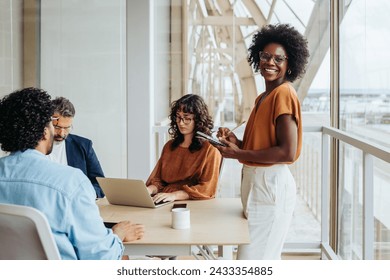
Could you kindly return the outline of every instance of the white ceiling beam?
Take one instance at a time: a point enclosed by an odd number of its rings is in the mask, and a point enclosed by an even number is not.
[[[199,7],[203,17],[205,18],[209,15],[208,14],[204,1],[202,1],[198,0],[197,3]]]
[[[250,13],[254,20],[257,26],[261,27],[267,23],[267,20],[259,7],[253,0],[242,0],[242,2],[243,4]]]

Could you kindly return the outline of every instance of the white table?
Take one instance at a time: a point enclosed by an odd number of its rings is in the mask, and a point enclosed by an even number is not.
[[[130,255],[191,255],[191,246],[204,245],[208,246],[215,245],[225,248],[220,252],[220,256],[225,259],[233,259],[232,245],[248,244],[250,241],[247,221],[243,216],[241,203],[239,198],[216,198],[216,199],[197,201],[181,201],[177,203],[187,203],[187,208],[191,209],[191,228],[183,230],[171,229],[171,209],[173,204],[166,205],[155,209],[114,205],[109,204],[106,199],[101,199],[97,202],[102,217],[105,222],[116,222],[124,220],[129,220],[135,223],[140,223],[145,225],[145,234],[143,239],[129,243],[125,243],[125,254]]]

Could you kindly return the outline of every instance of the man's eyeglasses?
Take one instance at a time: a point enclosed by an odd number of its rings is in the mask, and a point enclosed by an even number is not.
[[[69,133],[72,129],[73,127],[71,126],[67,127],[63,127],[55,125],[53,125],[54,129],[59,131],[62,130],[63,130],[67,133]]]
[[[51,117],[51,121],[52,119],[54,129],[60,131],[60,130],[64,130],[67,134],[68,133],[72,130],[73,126],[72,125],[68,127],[62,127],[54,124],[54,122],[58,122],[59,118],[60,117]]]
[[[260,60],[264,62],[268,62],[272,58],[274,62],[276,65],[280,65],[289,58],[285,57],[287,56],[281,55],[272,55],[266,52],[260,51],[259,54]]]
[[[192,118],[184,117],[176,116],[176,120],[175,118],[176,123],[178,123],[179,124],[182,120],[185,125],[189,125],[192,121],[193,120]]]

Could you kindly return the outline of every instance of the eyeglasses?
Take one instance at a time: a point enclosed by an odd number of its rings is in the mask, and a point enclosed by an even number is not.
[[[176,120],[175,118],[176,123],[178,123],[179,124],[182,120],[185,125],[189,125],[192,121],[193,120],[192,118],[184,117],[176,116]]]
[[[272,58],[275,64],[277,65],[281,65],[284,61],[288,59],[289,58],[283,55],[272,55],[266,52],[260,51],[259,54],[260,60],[264,62],[268,62]]]
[[[63,127],[56,125],[55,126],[53,122],[53,126],[55,130],[63,130],[67,133],[68,133],[72,130],[73,126],[72,125],[67,127]],[[51,117],[52,122],[57,121],[58,123],[59,117]]]
[[[66,127],[56,126],[58,125],[53,125],[54,129],[57,130],[63,130],[67,133],[68,133],[72,130],[73,126]]]

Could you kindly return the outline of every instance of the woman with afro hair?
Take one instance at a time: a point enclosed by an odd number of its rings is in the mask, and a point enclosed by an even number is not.
[[[191,94],[187,94],[172,103],[169,117],[171,122],[170,124],[169,133],[172,137],[163,148],[161,156],[147,182],[148,189],[153,198],[156,203],[168,201],[183,200],[191,199],[198,200],[215,198],[221,161],[221,156],[218,150],[212,145],[209,142],[196,137],[196,132],[201,132],[210,136],[213,126],[213,122],[208,110],[207,106],[203,100],[199,95]]]
[[[265,25],[253,37],[252,42],[249,48],[248,61],[255,71],[260,73],[263,77],[265,82],[265,90],[256,98],[253,109],[247,123],[243,138],[239,140],[228,128],[219,128],[217,136],[228,147],[218,147],[223,157],[236,159],[243,163],[241,187],[241,197],[244,213],[248,220],[251,241],[249,245],[240,245],[237,254],[237,259],[280,259],[284,241],[288,231],[295,205],[296,195],[296,188],[295,181],[287,165],[296,161],[300,154],[302,143],[302,125],[300,105],[296,92],[291,83],[303,75],[309,56],[306,39],[294,28],[287,24]]]

